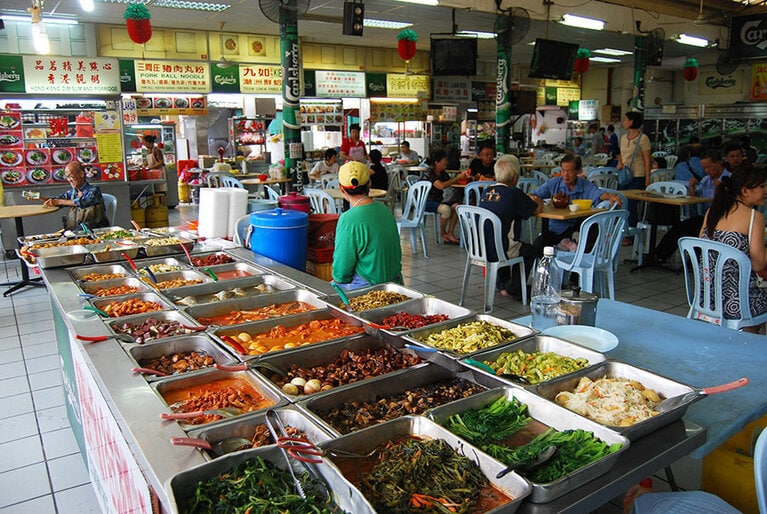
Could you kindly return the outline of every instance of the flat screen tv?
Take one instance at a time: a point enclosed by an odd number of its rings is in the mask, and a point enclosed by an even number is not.
[[[431,37],[431,70],[433,76],[472,76],[476,75],[476,65],[478,53],[477,48],[477,39],[472,37]]]
[[[541,38],[536,38],[530,65],[529,78],[538,78],[562,80],[571,80],[573,72],[573,67],[576,54],[579,47],[578,44],[545,39]]]

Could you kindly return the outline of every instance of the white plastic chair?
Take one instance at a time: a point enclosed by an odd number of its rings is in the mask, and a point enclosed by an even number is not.
[[[678,161],[678,156],[669,154],[665,157],[668,169],[669,168],[675,168],[676,165]]]
[[[234,178],[232,174],[224,172],[216,172],[214,173],[209,173],[206,177],[208,187],[222,187],[222,177],[230,177]]]
[[[310,189],[308,188],[303,190],[303,194],[309,198],[313,214],[336,214],[337,212],[334,198],[326,192],[320,189]]]
[[[673,181],[675,176],[675,171],[673,167],[657,169],[651,172],[650,177],[651,183]]]
[[[220,178],[222,187],[232,187],[236,188],[245,189],[245,187],[240,180],[232,176],[222,176]]]
[[[467,253],[467,256],[459,304],[463,305],[472,267],[477,266],[485,268],[484,299],[484,312],[492,312],[493,306],[498,269],[502,267],[518,265],[523,306],[527,303],[526,280],[524,264],[524,259],[520,257],[508,259],[503,254],[502,237],[508,237],[501,233],[501,221],[496,214],[484,208],[468,205],[459,205],[457,209],[461,230]],[[493,244],[496,251],[498,260],[489,262],[488,253],[489,243]],[[492,227],[492,236],[486,233],[485,228],[488,222]],[[491,242],[488,237],[492,238]]]
[[[233,237],[233,242],[246,248],[250,248],[250,232],[251,234],[250,213],[237,219],[236,226]]]
[[[605,166],[609,160],[609,157],[607,153],[598,153],[593,155],[592,161],[595,166]]]
[[[280,195],[277,191],[268,185],[264,185],[264,189],[266,192],[267,199],[271,200],[278,201]]]
[[[395,208],[398,194],[400,194],[402,188],[400,174],[399,170],[395,168],[389,167],[387,170],[388,186],[387,193],[384,197],[376,198],[375,200],[386,204],[393,213]]]
[[[637,256],[638,264],[642,264],[645,247],[649,245],[649,233],[652,225],[647,219],[649,204],[645,203],[644,208],[643,219],[637,222],[635,235],[632,253]],[[688,193],[688,188],[686,184],[676,181],[652,182],[646,189],[647,191],[663,195],[686,196]],[[689,207],[682,207],[680,210],[680,220],[689,217]],[[666,225],[657,225],[663,230],[668,230],[670,227]]]
[[[767,320],[767,312],[753,317],[750,310],[749,283],[752,268],[750,258],[737,249],[729,245],[701,238],[683,237],[678,243],[684,267],[687,298],[690,309],[686,317],[704,321],[736,330],[745,327],[759,325]],[[740,319],[726,319],[723,311],[724,293],[722,288],[723,278],[723,267],[728,261],[736,265],[738,270],[738,295],[740,307]]]
[[[654,151],[656,152],[652,152],[651,156],[654,157],[665,157],[667,156],[667,152],[665,151]]]
[[[624,230],[629,214],[627,210],[619,209],[595,214],[587,218],[582,224],[580,230],[580,238],[575,252],[569,252],[557,251],[555,258],[561,270],[579,273],[579,285],[583,291],[593,293],[595,289],[595,277],[599,274],[606,279],[607,285],[608,298],[614,299],[614,261],[621,243]],[[598,230],[596,239],[591,249],[587,252],[588,236],[593,226]],[[604,293],[601,286],[599,292]]]
[[[109,221],[110,225],[114,225],[117,206],[117,200],[115,196],[107,193],[102,193],[102,196],[105,208],[105,212],[106,216]]]
[[[338,178],[333,178],[326,181],[324,179],[322,182],[322,188],[325,189],[339,189],[339,183]]]
[[[337,188],[338,187],[337,183],[335,186],[328,186],[328,184],[334,181],[337,181],[338,177],[337,174],[332,174],[328,173],[320,177],[321,188],[324,189],[335,187]]]
[[[618,178],[618,174],[589,174],[588,180],[598,187],[602,189],[617,189],[619,185]]]
[[[419,181],[408,188],[406,205],[401,217],[397,219],[398,232],[405,228],[410,229],[410,238],[413,256],[417,254],[416,231],[419,231],[421,243],[423,250],[424,258],[428,258],[425,241],[424,228],[424,214],[428,193],[432,187],[432,183],[428,181]]]
[[[522,226],[522,230],[520,235],[521,239],[531,244],[535,238],[538,218],[534,216],[532,216],[525,221]],[[541,185],[540,181],[534,178],[518,178],[517,187],[522,190],[525,194],[529,194],[534,190]]]

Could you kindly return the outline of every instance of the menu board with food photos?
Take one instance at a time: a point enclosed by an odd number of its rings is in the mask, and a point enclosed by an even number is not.
[[[48,122],[36,114],[20,111],[7,111],[0,114],[0,179],[4,186],[24,186],[60,183],[66,185],[65,168],[70,162],[76,161],[83,165],[87,179],[91,181],[124,180],[125,175],[122,160],[122,152],[111,152],[107,161],[100,159],[96,138],[75,137],[75,133],[53,133]],[[55,113],[57,117],[67,120],[67,116]]]
[[[207,98],[204,96],[137,96],[133,97],[136,102],[138,116],[180,115],[207,115]]]
[[[301,101],[300,106],[300,112],[303,125],[340,126],[343,124],[343,107],[342,102],[307,102]]]

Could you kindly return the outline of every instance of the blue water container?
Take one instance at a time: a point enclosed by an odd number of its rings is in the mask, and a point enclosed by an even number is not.
[[[253,229],[250,241],[250,247],[253,252],[267,257],[301,271],[305,271],[306,263],[306,253],[308,233],[308,214],[301,211],[277,209],[250,213],[250,223]]]

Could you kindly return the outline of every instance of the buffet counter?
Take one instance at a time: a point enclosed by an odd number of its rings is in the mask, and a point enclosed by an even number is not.
[[[118,341],[112,338],[99,342],[85,342],[77,336],[113,336],[102,319],[83,308],[82,292],[65,268],[49,268],[41,271],[51,293],[55,326],[63,370],[69,418],[88,468],[96,494],[105,512],[140,512],[175,511],[170,479],[208,460],[195,448],[170,445],[170,438],[189,436],[180,423],[160,420],[162,414],[168,414],[168,406],[155,391],[156,385],[131,369],[136,365]],[[594,509],[621,494],[644,477],[687,455],[706,441],[706,429],[694,423],[679,419],[633,441],[617,455],[611,470],[584,483],[571,486],[566,493],[546,503],[521,502],[519,512],[582,512]],[[285,280],[319,295],[334,295],[328,283],[275,262],[244,249],[226,251],[239,259],[253,262]],[[486,376],[492,387],[508,385]],[[430,374],[436,367],[427,368],[421,368]],[[280,364],[279,353],[272,360]],[[287,360],[277,367],[286,369]],[[233,327],[231,333],[242,331]],[[202,248],[197,251],[216,250]]]

